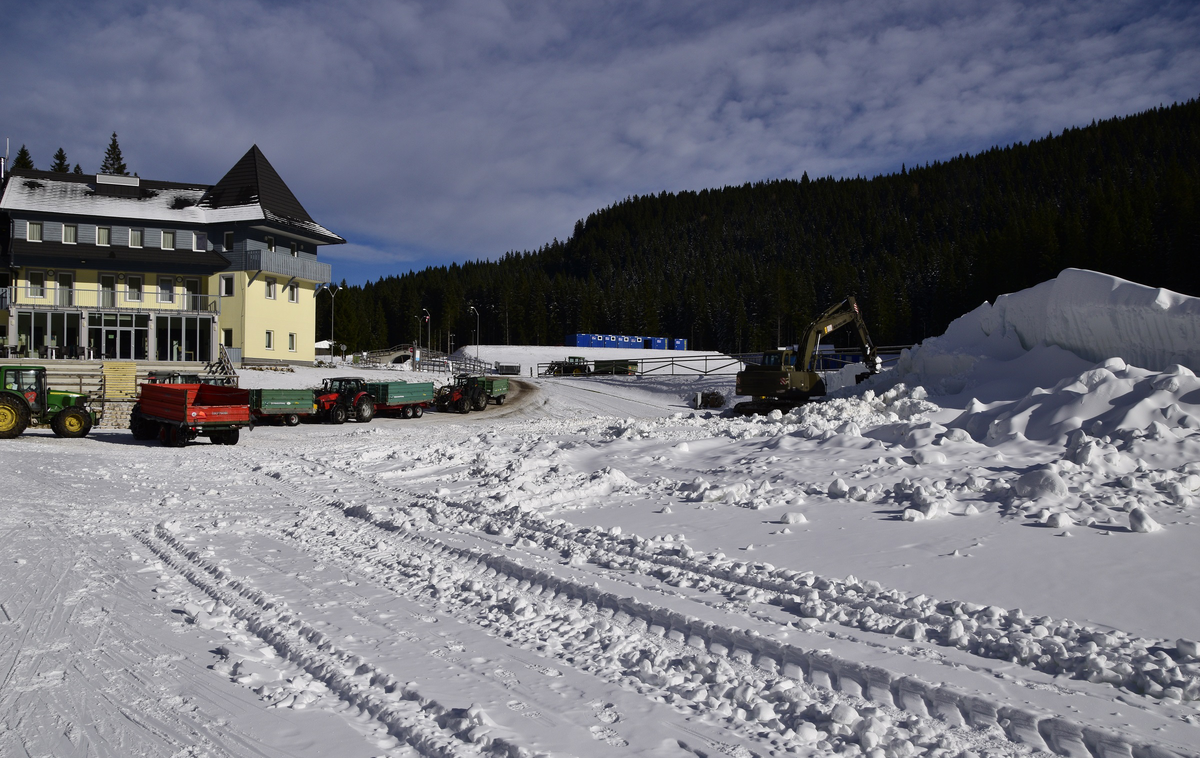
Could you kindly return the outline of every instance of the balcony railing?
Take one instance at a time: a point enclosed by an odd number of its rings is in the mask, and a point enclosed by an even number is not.
[[[220,300],[217,296],[200,293],[188,293],[175,290],[165,293],[154,287],[147,287],[140,291],[117,290],[97,286],[80,285],[65,287],[56,285],[24,286],[15,285],[0,289],[0,310],[14,307],[38,309],[104,310],[193,312],[198,313],[219,313]]]
[[[313,256],[304,254],[294,257],[289,252],[261,250],[234,250],[222,254],[231,261],[231,270],[260,271],[315,282],[325,282],[331,279],[332,273],[330,264],[317,261]]]

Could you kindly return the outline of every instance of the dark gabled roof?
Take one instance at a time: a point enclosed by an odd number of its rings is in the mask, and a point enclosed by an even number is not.
[[[218,208],[252,204],[256,203],[279,216],[312,223],[312,219],[257,146],[255,144],[209,191],[201,202],[205,207]]]

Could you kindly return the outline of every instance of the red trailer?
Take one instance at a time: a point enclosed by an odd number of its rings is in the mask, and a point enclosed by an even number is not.
[[[136,439],[145,440],[157,437],[164,445],[180,447],[199,436],[207,436],[216,444],[234,445],[238,443],[240,427],[252,427],[249,390],[208,384],[142,384],[139,400],[132,410],[130,418],[130,429]]]

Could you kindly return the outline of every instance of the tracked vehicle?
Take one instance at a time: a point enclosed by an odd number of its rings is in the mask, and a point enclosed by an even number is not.
[[[762,364],[748,366],[736,376],[736,394],[750,396],[752,400],[736,404],[733,411],[742,415],[765,414],[775,409],[785,413],[827,393],[822,374],[816,371],[817,346],[823,337],[842,327],[854,326],[863,355],[863,371],[857,377],[858,381],[880,371],[882,362],[870,337],[854,297],[849,295],[842,301],[830,307],[807,327],[803,341],[793,349],[783,349],[764,352]]]

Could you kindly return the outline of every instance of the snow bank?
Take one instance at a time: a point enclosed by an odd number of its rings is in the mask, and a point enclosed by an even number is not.
[[[1046,386],[1082,368],[1115,357],[1142,368],[1161,371],[1176,364],[1200,371],[1200,299],[1157,288],[1152,288],[1093,271],[1066,268],[1057,278],[1018,292],[999,296],[994,304],[985,303],[951,323],[944,335],[927,340],[913,350],[902,355],[897,367],[897,376],[913,375],[934,394],[952,395],[983,386],[989,391],[973,393],[976,397],[990,394],[992,399],[1011,399],[1012,391],[997,376],[1006,373]],[[913,376],[904,380],[914,384]]]

